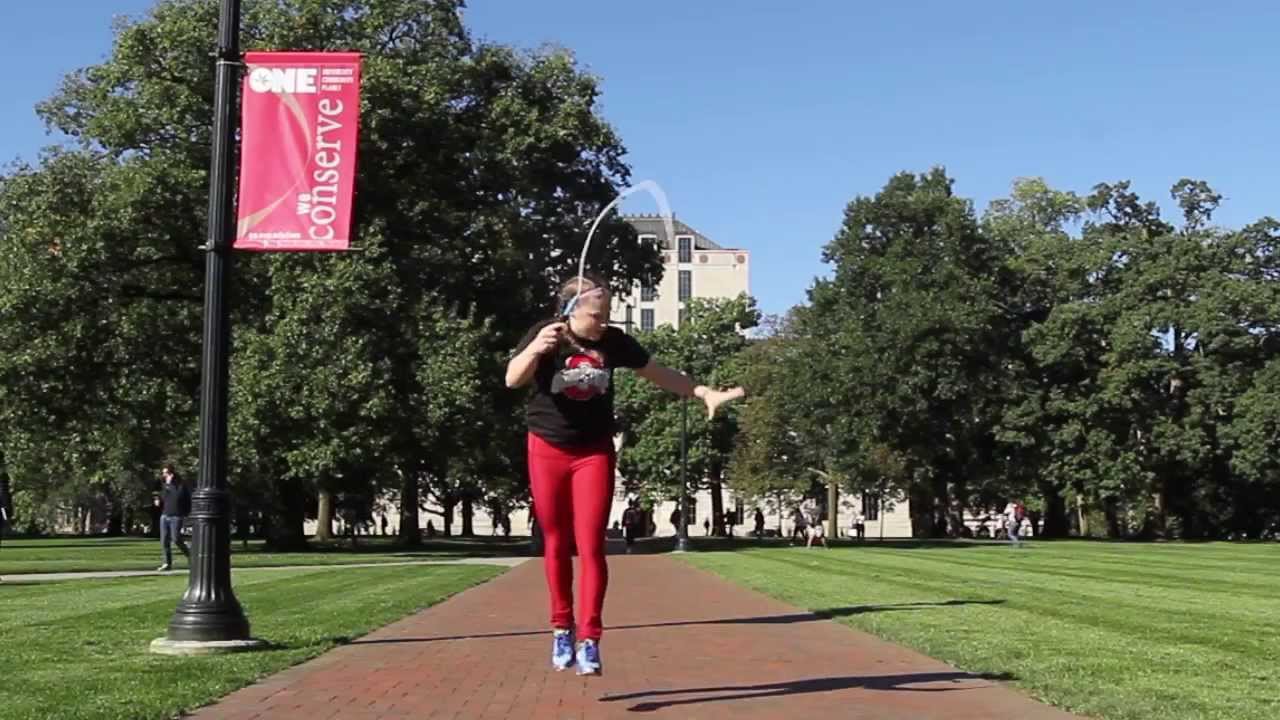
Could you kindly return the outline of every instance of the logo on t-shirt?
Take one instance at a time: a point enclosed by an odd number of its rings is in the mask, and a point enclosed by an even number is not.
[[[573,400],[586,401],[602,395],[608,391],[610,383],[610,374],[605,367],[602,355],[593,349],[583,352],[571,354],[565,359],[564,367],[554,375],[551,386],[552,394],[559,393]]]

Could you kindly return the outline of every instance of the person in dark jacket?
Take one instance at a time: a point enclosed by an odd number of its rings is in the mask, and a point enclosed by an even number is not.
[[[191,499],[190,492],[177,476],[173,464],[165,464],[162,469],[164,484],[155,501],[156,505],[161,508],[160,533],[163,552],[163,563],[157,570],[166,572],[172,568],[172,555],[171,544],[176,542],[181,552],[189,558],[190,554],[182,536],[183,523],[190,510]]]
[[[12,522],[13,514],[8,476],[0,469],[0,538],[1,540],[8,527]]]

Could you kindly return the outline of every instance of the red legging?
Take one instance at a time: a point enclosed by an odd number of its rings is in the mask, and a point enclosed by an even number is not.
[[[544,565],[551,603],[551,625],[557,629],[571,629],[574,625],[572,582],[573,578],[572,552],[575,544],[581,565],[579,594],[583,610],[576,638],[599,640],[602,633],[602,610],[608,579],[605,551],[605,532],[612,502],[616,457],[611,437],[596,445],[579,448],[565,448],[553,445],[532,433],[528,434],[528,454],[531,490],[536,518],[544,540]]]

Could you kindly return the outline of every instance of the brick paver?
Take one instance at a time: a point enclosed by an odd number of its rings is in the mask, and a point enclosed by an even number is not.
[[[1072,716],[1033,701],[993,680],[966,674],[947,665],[742,588],[665,556],[611,557],[611,585],[605,610],[604,677],[586,678],[550,670],[546,596],[541,561],[526,563],[491,581],[314,660],[264,680],[194,714],[201,720],[302,720],[398,718],[441,720],[548,720],[638,717],[697,719],[847,718],[861,720],[1069,720]]]

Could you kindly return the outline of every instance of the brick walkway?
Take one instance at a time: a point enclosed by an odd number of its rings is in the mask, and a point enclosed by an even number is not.
[[[989,679],[980,678],[736,586],[663,555],[610,557],[611,586],[605,610],[604,677],[586,678],[550,671],[545,592],[541,561],[525,563],[498,578],[332,652],[238,692],[193,715],[201,720],[304,720],[396,718],[561,720],[567,718],[845,718],[875,720],[1069,720],[1074,717],[1037,703]]]

